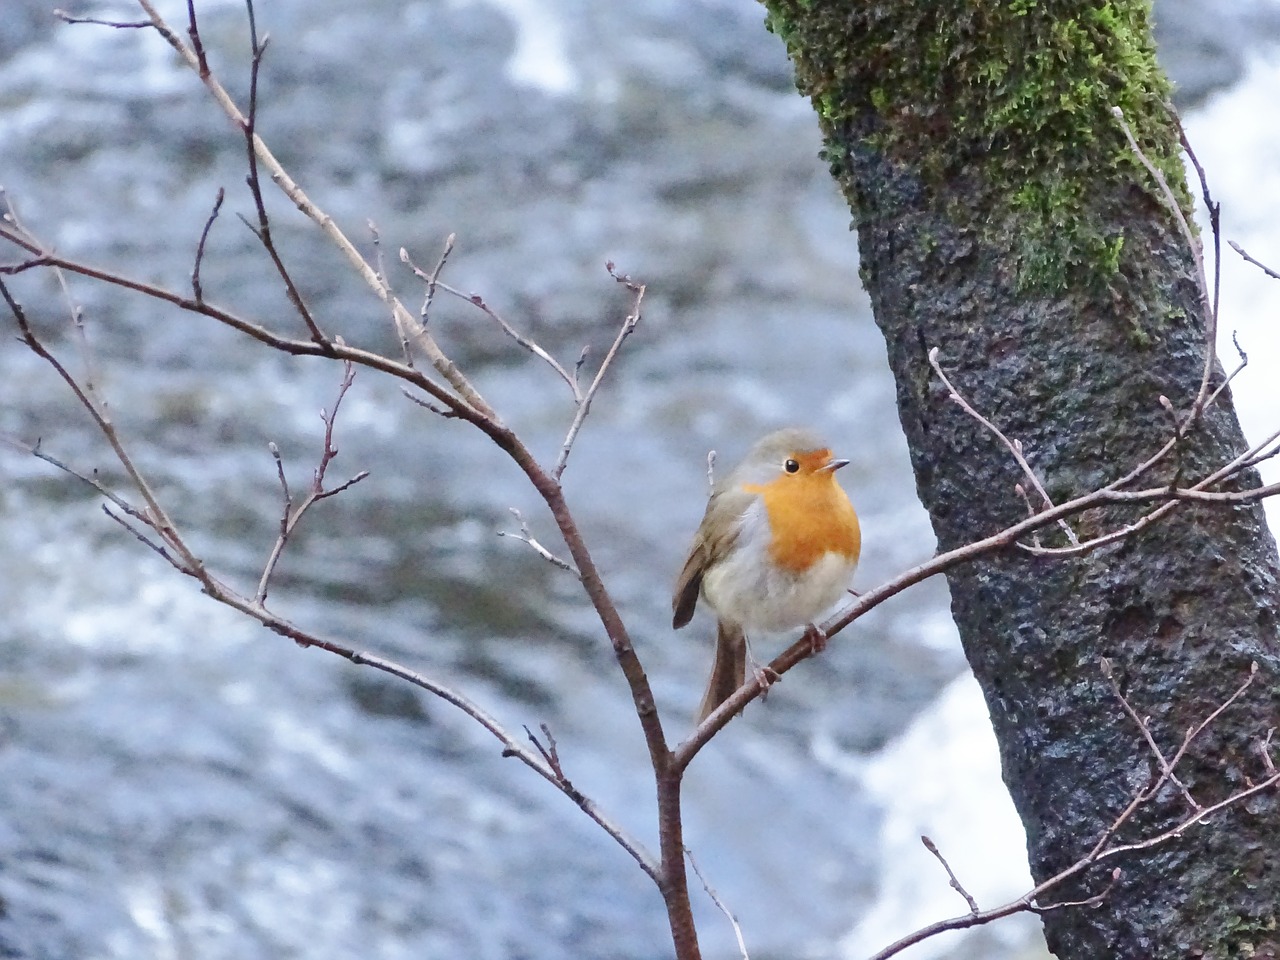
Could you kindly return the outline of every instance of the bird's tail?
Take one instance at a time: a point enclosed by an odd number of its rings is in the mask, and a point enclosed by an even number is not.
[[[747,654],[746,639],[741,626],[719,621],[715,657],[711,675],[698,714],[699,724],[744,683]]]

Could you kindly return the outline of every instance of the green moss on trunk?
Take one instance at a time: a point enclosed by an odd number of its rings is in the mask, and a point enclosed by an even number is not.
[[[1174,184],[1184,184],[1175,129],[1167,106],[1170,86],[1155,61],[1147,0],[1081,3],[1067,0],[1014,0],[979,4],[954,0],[925,3],[814,3],[803,0],[766,0],[767,26],[787,43],[801,92],[811,98],[827,139],[826,156],[856,215],[870,216],[877,206],[861,195],[846,162],[849,150],[860,144],[916,169],[926,186],[959,181],[980,194],[991,215],[986,230],[1016,237],[1012,260],[1022,289],[1051,292],[1082,283],[1101,289],[1113,283],[1121,268],[1125,240],[1120,233],[1100,233],[1095,224],[1109,220],[1092,206],[1116,184],[1147,181],[1110,110],[1120,106],[1143,148]]]

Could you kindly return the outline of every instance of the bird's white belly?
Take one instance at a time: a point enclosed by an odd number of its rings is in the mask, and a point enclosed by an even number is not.
[[[741,537],[736,549],[705,572],[702,587],[703,597],[721,619],[741,624],[745,631],[781,632],[814,622],[843,596],[857,564],[841,553],[829,552],[804,572],[794,573],[779,568],[768,558],[764,538]]]

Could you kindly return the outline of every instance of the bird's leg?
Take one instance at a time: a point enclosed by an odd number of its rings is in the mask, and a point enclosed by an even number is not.
[[[810,655],[816,655],[824,651],[828,642],[828,636],[822,629],[815,624],[811,623],[806,626],[804,639],[807,639],[810,645]]]
[[[761,700],[766,699],[768,691],[772,684],[780,680],[781,676],[767,664],[763,664],[755,659],[749,640],[744,636],[746,651],[747,664],[761,692]]]

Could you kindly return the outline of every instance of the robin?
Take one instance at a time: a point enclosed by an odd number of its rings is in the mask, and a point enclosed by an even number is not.
[[[699,724],[744,683],[749,650],[746,631],[779,632],[806,624],[818,649],[825,640],[812,622],[843,596],[857,564],[861,542],[859,521],[849,499],[834,475],[850,461],[834,458],[827,444],[810,431],[789,427],[760,439],[738,466],[715,483],[703,518],[676,583],[672,600],[674,629],[689,623],[700,595],[718,616],[715,662],[698,715]]]

